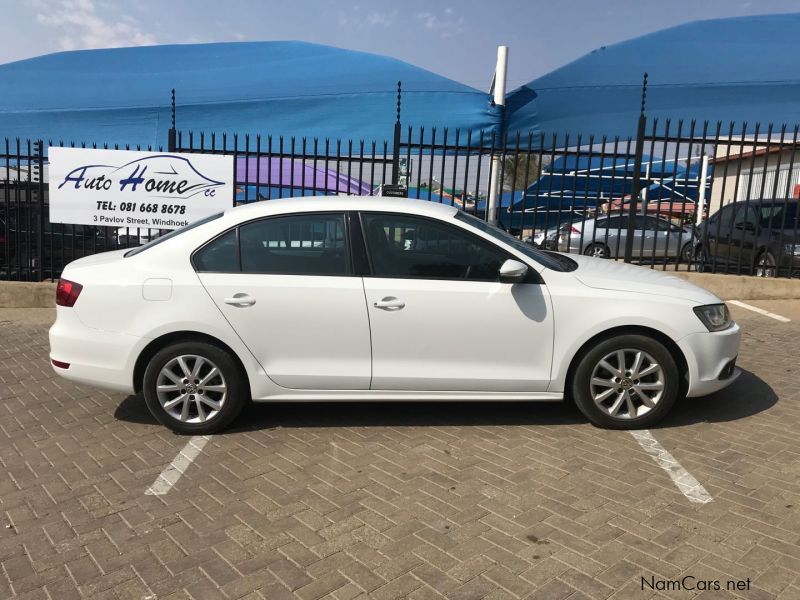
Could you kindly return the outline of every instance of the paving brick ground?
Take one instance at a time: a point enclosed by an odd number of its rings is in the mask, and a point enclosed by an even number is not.
[[[248,409],[231,432],[213,437],[179,483],[164,497],[143,494],[187,441],[155,424],[139,399],[76,386],[54,376],[47,363],[46,316],[3,311],[0,320],[0,598],[302,598],[459,598],[610,599],[735,598],[795,600],[800,598],[800,366],[800,327],[734,309],[746,332],[739,364],[747,371],[735,387],[705,399],[681,401],[670,419],[651,433],[706,487],[715,500],[705,505],[691,504],[628,433],[597,430],[568,406],[508,404],[262,405]],[[642,591],[641,577],[672,581],[686,576],[723,582],[750,579],[749,591]]]

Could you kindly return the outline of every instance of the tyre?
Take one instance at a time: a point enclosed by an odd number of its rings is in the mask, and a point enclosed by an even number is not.
[[[583,414],[596,426],[611,429],[636,429],[649,427],[663,418],[674,404],[680,390],[680,376],[675,360],[665,346],[652,338],[643,335],[632,334],[618,336],[600,341],[580,358],[571,383],[572,397]]]
[[[609,258],[610,252],[608,248],[605,244],[601,243],[593,243],[588,245],[584,251],[584,255],[591,256],[599,258]]]
[[[692,263],[693,255],[693,250],[691,242],[685,244],[681,250],[679,257],[679,263],[689,265]]]
[[[158,421],[175,432],[185,434],[210,434],[221,430],[233,421],[247,402],[248,386],[234,358],[226,351],[214,345],[204,342],[187,341],[174,344],[164,348],[152,357],[144,373],[143,386],[144,397],[149,410]]]
[[[756,260],[755,271],[756,276],[761,277],[769,277],[773,278],[777,276],[777,262],[773,254],[769,251],[762,251]]]
[[[707,262],[708,253],[703,245],[698,245],[694,255],[694,259],[695,267],[696,272],[708,272]]]

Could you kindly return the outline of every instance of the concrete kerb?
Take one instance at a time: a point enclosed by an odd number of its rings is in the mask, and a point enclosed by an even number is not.
[[[0,308],[46,308],[55,307],[55,295],[56,283],[47,281],[45,282],[18,282],[0,281]]]
[[[722,274],[687,272],[672,272],[671,274],[686,280],[707,290],[725,300],[763,300],[796,299],[800,298],[800,279],[778,278],[768,278]]]
[[[775,278],[771,279],[747,276],[686,272],[669,272],[669,274],[679,277],[706,289],[723,299],[756,300],[800,299],[800,279]],[[0,308],[49,308],[55,306],[55,282],[10,282],[0,281]]]

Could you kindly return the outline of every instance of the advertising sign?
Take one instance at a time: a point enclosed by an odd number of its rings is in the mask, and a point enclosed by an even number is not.
[[[233,200],[233,157],[229,155],[211,155],[49,147],[49,201],[51,222],[102,226],[174,229],[231,207]]]

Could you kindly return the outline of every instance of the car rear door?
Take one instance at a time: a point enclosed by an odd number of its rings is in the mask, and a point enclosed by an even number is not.
[[[285,388],[354,390],[369,389],[371,369],[370,333],[362,279],[353,273],[345,214],[340,212],[282,214],[246,223],[216,238],[194,254],[193,262],[203,285],[227,320],[260,363],[272,381]]]
[[[440,220],[415,215],[386,213],[362,213],[361,219],[370,257],[370,274],[363,279],[371,327],[373,364],[372,389],[381,390],[522,392],[527,391],[547,391],[552,360],[553,328],[552,307],[546,285],[537,283],[502,284],[498,280],[499,268],[509,255],[506,251],[463,228]]]

